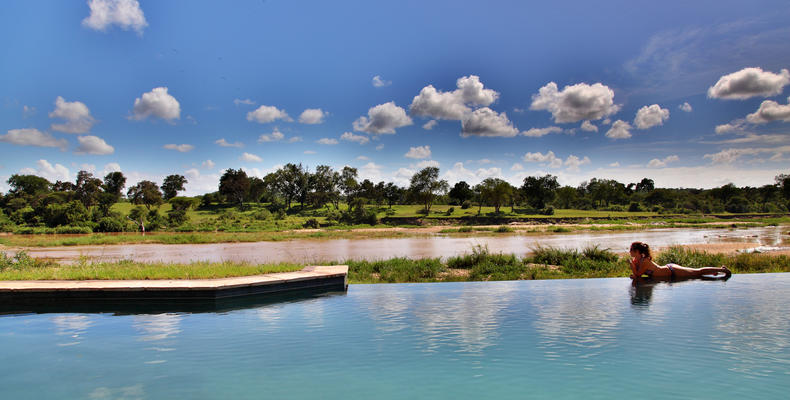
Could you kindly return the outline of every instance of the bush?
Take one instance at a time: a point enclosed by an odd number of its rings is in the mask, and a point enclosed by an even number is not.
[[[170,226],[179,226],[185,223],[188,219],[186,214],[186,210],[182,209],[172,209],[168,211],[167,221]]]
[[[417,210],[416,213],[422,215],[427,215],[431,212],[428,209],[424,208]]]
[[[319,228],[320,226],[319,222],[318,220],[314,218],[309,218],[311,219],[306,220],[303,225],[304,228]]]
[[[638,202],[631,202],[628,209],[629,212],[639,212],[643,210]]]
[[[447,211],[446,210],[446,215],[448,215],[448,216],[453,214],[455,210],[454,207],[449,207]]]
[[[507,226],[503,225],[501,226],[500,226],[493,232],[502,233],[508,233],[513,232],[513,229]]]
[[[253,213],[253,218],[260,221],[268,220],[268,219],[272,218],[272,214],[269,210],[264,208],[254,214]]]
[[[545,215],[554,215],[555,211],[553,207],[551,206],[549,206],[542,210],[541,210],[540,214]]]
[[[467,200],[464,200],[461,205],[461,209],[469,209],[471,206],[472,205],[471,201]]]

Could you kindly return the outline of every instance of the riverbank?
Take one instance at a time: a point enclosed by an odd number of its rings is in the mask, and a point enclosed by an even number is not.
[[[471,252],[458,257],[417,259],[395,258],[377,261],[347,261],[349,283],[395,283],[562,279],[625,277],[630,275],[627,257],[604,249],[589,247],[581,251],[550,248],[537,248],[532,254],[522,257],[513,254],[493,253],[481,246]],[[305,266],[300,264],[259,265],[246,263],[194,263],[180,264],[146,263],[130,261],[92,263],[84,260],[74,265],[61,265],[51,260],[32,258],[22,253],[12,258],[4,255],[0,257],[0,280],[86,280],[205,279],[255,275],[266,273],[297,271]],[[657,254],[656,261],[661,264],[672,262],[693,268],[726,265],[736,274],[751,273],[790,272],[790,256],[754,253],[718,254],[680,247],[670,247]],[[325,265],[337,265],[339,262],[329,262]]]
[[[478,225],[449,227],[445,225],[413,226],[373,226],[365,225],[341,228],[337,227],[271,231],[243,232],[173,232],[123,233],[61,234],[0,234],[0,247],[17,248],[106,245],[147,244],[194,244],[272,242],[306,239],[316,240],[351,239],[375,239],[421,237],[441,235],[457,237],[559,234],[566,233],[638,231],[648,229],[730,229],[754,227],[779,226],[790,223],[790,218],[772,218],[764,218],[721,221],[689,218],[664,221],[607,219],[580,221],[569,223],[545,222],[515,222],[505,225]]]

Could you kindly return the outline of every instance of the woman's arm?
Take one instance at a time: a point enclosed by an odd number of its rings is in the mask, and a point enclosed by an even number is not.
[[[645,263],[646,259],[644,257],[640,257],[636,269],[635,276],[640,277],[644,274],[649,270],[650,263]]]
[[[630,267],[632,271],[632,273],[631,278],[634,279],[638,278],[637,271],[636,259],[635,258],[631,258],[633,259],[630,259]]]

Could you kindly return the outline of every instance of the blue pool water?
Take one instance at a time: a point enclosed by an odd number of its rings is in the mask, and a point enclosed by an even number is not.
[[[279,303],[238,306],[221,312],[145,314],[78,313],[5,315],[0,318],[0,399],[317,399],[423,399],[702,398],[786,398],[790,385],[790,274],[735,275],[727,282],[696,281],[632,288],[628,279],[376,285],[351,285],[347,294],[328,294],[296,298]]]

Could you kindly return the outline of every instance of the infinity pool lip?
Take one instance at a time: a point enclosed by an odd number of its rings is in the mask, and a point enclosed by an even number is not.
[[[307,266],[300,271],[249,276],[213,279],[155,280],[95,280],[73,281],[60,280],[32,281],[0,281],[0,302],[36,301],[85,300],[207,300],[239,297],[311,289],[319,289],[331,291],[346,291],[348,287],[348,265],[336,265],[334,266]]]

